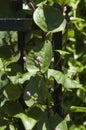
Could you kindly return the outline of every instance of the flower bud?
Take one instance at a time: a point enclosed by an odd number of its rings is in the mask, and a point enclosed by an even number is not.
[[[67,10],[67,6],[64,6],[63,8],[63,12],[66,12]]]
[[[31,93],[28,91],[26,92],[27,96],[31,97]]]
[[[23,60],[26,61],[26,57],[24,55]]]
[[[41,57],[39,56],[36,58],[37,62],[41,62]]]

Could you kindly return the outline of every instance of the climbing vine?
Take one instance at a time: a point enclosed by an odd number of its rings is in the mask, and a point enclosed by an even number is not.
[[[17,17],[29,18],[31,22],[30,30],[24,32],[25,38],[25,44],[23,47],[23,52],[21,56],[21,51],[18,45],[16,32],[0,32],[0,130],[46,130],[81,130],[85,130],[86,125],[85,116],[86,110],[85,106],[86,102],[86,85],[85,81],[86,67],[85,55],[86,49],[85,50],[86,42],[86,31],[85,33],[86,25],[86,16],[85,18],[86,7],[85,9],[86,1],[84,0],[81,1],[79,0],[23,0],[23,6],[22,11],[19,11],[17,16],[12,9],[8,8],[8,13],[1,8],[0,9],[0,18],[5,17]],[[6,3],[4,4],[7,9]],[[22,58],[21,63],[20,58]],[[9,6],[9,0],[8,1]]]

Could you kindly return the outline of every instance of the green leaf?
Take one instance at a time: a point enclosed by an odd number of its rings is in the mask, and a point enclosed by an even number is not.
[[[4,72],[0,71],[0,89],[1,89],[6,85],[7,85],[9,81],[8,82],[7,76]]]
[[[14,101],[10,102],[12,101],[7,101],[0,109],[0,113],[3,113],[9,116],[13,116],[19,113],[23,112],[23,109],[21,105],[18,101]]]
[[[48,88],[47,88],[43,78],[41,76],[37,76],[37,74],[35,77],[31,78],[30,82],[28,84],[25,89],[24,96],[24,100],[26,104],[26,105],[30,107],[38,102],[42,103],[43,102],[47,100],[45,99],[50,99],[51,97],[49,93]],[[28,96],[27,92],[31,93],[30,94],[30,96]]]
[[[30,72],[32,73],[29,72],[25,72],[27,73],[22,74],[24,73],[17,73],[16,75],[12,76],[8,76],[9,80],[13,83],[12,84],[16,85],[14,84],[23,84],[25,81],[30,80],[31,77],[34,76],[35,76],[36,72]]]
[[[9,100],[15,100],[19,98],[21,94],[21,87],[18,85],[14,85],[10,84],[6,86],[3,92],[4,96]]]
[[[65,118],[66,119],[63,119],[59,116],[56,114],[52,116],[50,115],[49,119],[48,117],[48,113],[46,112],[44,112],[39,119],[39,121],[36,126],[36,129],[39,130],[55,130],[53,129],[60,130],[68,130],[67,126],[67,122],[70,121],[68,114]]]
[[[4,45],[2,46],[0,46],[0,58],[2,58],[7,59],[11,57],[11,50],[9,49],[10,48]]]
[[[3,113],[2,115],[0,111],[0,130],[5,130],[6,129],[8,124],[8,121],[5,117]]]
[[[36,129],[39,130],[51,130],[50,126],[47,112],[44,112],[41,116],[38,123],[37,124]]]
[[[44,43],[36,44],[35,48],[34,46],[33,48],[28,54],[26,62],[26,67],[28,71],[32,73],[33,72],[35,72],[40,71],[40,68],[41,66],[41,70],[42,73],[46,72],[51,62],[52,56],[52,45],[50,41],[46,40]],[[40,62],[40,66],[39,68],[39,63],[37,61],[37,57],[39,57],[40,55],[41,61]]]
[[[9,64],[6,68],[7,71],[6,71],[9,77],[10,76],[14,76],[18,74],[16,73],[21,73],[22,72],[22,68],[20,64],[19,66],[19,64],[15,62],[16,63],[13,63]]]
[[[66,88],[81,88],[81,86],[78,82],[67,77],[66,75],[59,71],[51,69],[49,69],[48,72],[48,76],[49,78],[52,77],[57,81],[57,83],[61,84]]]
[[[14,63],[14,64],[18,61],[20,57],[20,53],[18,52],[17,51],[14,55],[7,60],[5,61],[5,65],[6,67],[11,64]]]
[[[66,21],[65,21],[63,16],[61,12],[60,13],[60,9],[59,11],[58,9],[51,6],[45,6],[41,7],[38,7],[35,11],[33,17],[34,20],[37,25],[45,32],[53,32],[51,33],[58,32],[64,30],[64,29],[66,25]],[[52,15],[52,19],[51,17]]]
[[[78,89],[77,92],[77,96],[81,99],[83,103],[86,103],[86,91],[85,86],[84,88],[85,90],[81,89]]]
[[[9,130],[15,130],[15,128],[11,123],[9,126]]]
[[[70,0],[48,0],[48,1],[57,3],[58,4],[62,6],[63,6],[69,3]]]
[[[39,105],[37,105],[37,106],[35,106],[28,110],[27,114],[28,116],[33,118],[37,120],[39,120],[40,117],[43,113],[41,104],[39,108]]]
[[[73,112],[85,112],[86,114],[86,107],[73,106],[71,108],[70,106],[70,111]]]
[[[70,119],[69,115],[67,115],[64,120],[61,121],[56,127],[57,130],[69,130],[67,124],[68,121],[70,121]]]
[[[35,2],[37,6],[41,6],[41,5],[46,3],[46,0],[35,0]]]
[[[22,15],[24,15],[22,11],[21,10],[17,10],[16,12],[16,5],[17,7],[16,3],[12,4],[14,1],[6,0],[0,0],[0,18],[14,18],[19,17],[17,18],[21,17],[25,17]],[[4,6],[4,10],[3,8]]]
[[[0,126],[0,130],[5,130],[6,128],[6,126]]]
[[[25,130],[32,130],[36,124],[37,123],[37,119],[36,121],[35,119],[30,117],[23,113],[20,113],[18,114],[14,117],[19,118],[20,118],[25,128]]]
[[[81,18],[75,17],[70,17],[70,20],[75,23],[78,22],[85,22],[85,20]]]
[[[22,68],[19,64],[15,63],[12,63],[8,65],[6,69],[8,71],[6,71],[8,75],[7,76],[10,81],[14,84],[18,84],[18,83],[22,84],[26,81],[30,79],[30,77],[35,75],[36,72],[33,72],[29,73],[31,72],[23,73],[22,72]]]
[[[69,52],[61,50],[55,50],[55,51],[60,53],[62,55],[71,54]]]
[[[69,4],[67,3],[71,0],[55,0],[53,1],[63,6],[64,5]]]

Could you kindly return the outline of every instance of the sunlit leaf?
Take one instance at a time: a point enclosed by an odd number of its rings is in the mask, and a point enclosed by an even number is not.
[[[82,89],[83,90],[79,89],[77,91],[77,95],[82,101],[82,102],[86,103],[86,89],[84,87],[84,90]]]
[[[33,76],[34,77],[36,73],[37,72],[31,72],[33,73],[29,72],[25,72],[27,73],[22,74],[24,73],[17,73],[16,75],[12,76],[8,76],[9,80],[14,84],[23,84],[25,81],[30,80],[31,77]]]
[[[64,74],[62,72],[51,69],[49,69],[48,72],[48,76],[49,78],[52,77],[57,81],[57,83],[61,84],[66,88],[81,88],[81,85],[76,81],[69,78]]]
[[[70,0],[47,0],[50,1],[60,4],[62,6],[68,4]]]
[[[16,128],[11,124],[10,123],[9,128],[11,130],[15,130]]]
[[[64,18],[62,14],[58,9],[51,6],[43,6],[43,9],[42,7],[38,7],[35,11],[33,17],[34,20],[37,25],[45,32],[58,32],[64,30],[66,24],[66,20],[65,22]],[[52,19],[51,17],[52,15]]]
[[[70,120],[70,118],[68,114],[64,119],[64,120],[61,121],[56,127],[57,130],[68,130],[67,122],[71,121]]]
[[[5,130],[6,128],[6,126],[0,126],[0,130]]]
[[[28,71],[32,73],[33,72],[35,72],[40,71],[40,68],[42,73],[43,71],[43,73],[46,72],[51,62],[52,56],[52,46],[51,42],[47,40],[48,41],[43,42],[45,43],[36,44],[35,48],[34,46],[33,48],[28,54],[26,62],[26,67]],[[39,63],[38,64],[37,57],[40,57],[40,61],[41,59],[40,63]],[[40,66],[38,65],[40,64]]]
[[[86,114],[86,107],[75,106],[71,106],[73,107],[70,107],[70,111],[73,112],[85,112]]]
[[[25,130],[32,130],[36,123],[37,123],[37,119],[36,121],[35,119],[30,117],[23,113],[20,113],[18,114],[14,117],[20,118],[25,128]]]
[[[71,53],[61,50],[54,50],[57,52],[61,54],[62,55],[70,54]]]
[[[53,129],[58,130],[68,130],[67,123],[68,121],[69,123],[70,119],[68,115],[63,119],[59,116],[56,114],[52,116],[51,115],[48,119],[48,113],[46,112],[44,112],[41,116],[38,123],[36,127],[37,130],[41,130],[39,129],[44,130],[55,130]]]
[[[27,86],[26,86],[24,94],[24,100],[27,106],[31,107],[32,105],[38,102],[40,102],[40,103],[44,101],[46,101],[46,99],[50,99],[51,96],[50,95],[48,91],[48,88],[47,88],[43,78],[41,76],[37,76],[33,78],[31,78],[31,79]],[[29,91],[29,96],[28,94]]]

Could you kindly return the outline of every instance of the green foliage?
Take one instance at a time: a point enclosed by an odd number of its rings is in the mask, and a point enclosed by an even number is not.
[[[26,65],[27,70],[30,72],[33,72],[31,71],[35,72],[39,71],[41,68],[41,72],[44,72],[42,73],[46,72],[46,71],[48,68],[51,62],[52,56],[52,45],[50,41],[47,40],[43,43],[39,43],[34,46],[32,50],[30,50],[27,56]],[[39,55],[41,59],[39,60],[41,60],[40,63],[37,61],[37,57],[39,57]]]
[[[22,57],[24,60],[24,65],[19,63],[21,56],[21,54],[18,48],[17,36],[17,32],[0,32],[0,130],[85,130],[86,124],[86,115],[85,117],[86,109],[85,107],[86,103],[86,43],[86,15],[85,17],[86,9],[86,0],[52,0],[32,0],[29,7],[25,11],[28,17],[32,18],[32,22],[30,33],[26,32],[26,38],[24,52],[24,56]],[[10,0],[0,0],[0,18],[15,17],[23,17],[22,11],[17,13],[13,11],[10,4],[9,5]],[[63,117],[54,111],[54,96],[55,90],[54,86],[55,80],[57,84],[62,85],[62,89],[63,97],[61,97],[61,101],[63,112]],[[63,35],[62,44],[62,50],[54,49],[53,40],[53,34],[62,31],[62,37]],[[55,70],[54,61],[54,53],[59,54],[60,58],[58,59],[56,64],[57,68],[61,59],[62,62],[62,71]],[[68,6],[67,12],[65,9],[64,5]],[[26,4],[26,0],[24,0],[24,5]],[[57,47],[58,45],[58,38],[57,40]],[[61,7],[61,9],[58,8]]]
[[[16,11],[16,7],[17,9],[16,5],[17,7],[16,2],[15,0],[13,5],[13,0],[0,0],[0,18],[15,18],[24,17],[24,15],[23,11],[19,10]],[[15,6],[14,7],[14,5],[15,5]]]
[[[42,7],[38,7],[35,11],[33,17],[36,24],[45,32],[58,32],[64,30],[66,23],[66,21],[65,21],[63,16],[61,12],[61,11],[58,10],[58,9],[51,6],[44,6]],[[52,15],[52,19],[51,17]]]

